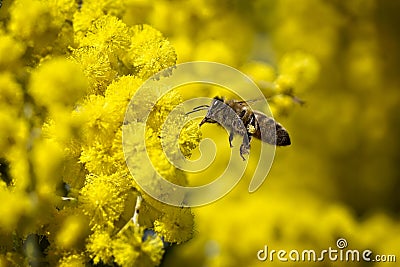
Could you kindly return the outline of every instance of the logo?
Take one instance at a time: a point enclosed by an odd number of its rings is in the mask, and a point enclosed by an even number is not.
[[[266,99],[259,88],[248,76],[233,68],[223,64],[211,62],[190,62],[181,64],[158,73],[143,83],[131,99],[126,111],[123,127],[123,146],[126,163],[137,185],[150,196],[159,201],[170,205],[191,207],[202,206],[220,199],[232,190],[242,177],[249,161],[240,159],[243,152],[240,148],[235,146],[231,149],[230,158],[223,173],[206,185],[198,186],[181,186],[170,182],[157,171],[152,162],[146,144],[146,127],[151,121],[151,113],[159,100],[164,96],[172,91],[190,84],[196,84],[215,85],[221,87],[244,100],[258,99],[251,107],[272,118],[272,116]],[[164,155],[168,158],[169,163],[178,169],[187,172],[198,172],[211,167],[212,160],[202,154],[201,158],[194,161],[184,157],[179,148],[179,137],[182,129],[189,120],[204,118],[205,114],[195,113],[185,115],[195,108],[201,106],[209,106],[213,98],[200,92],[198,96],[184,101],[171,111],[162,128],[163,133],[162,146]],[[261,141],[261,151],[248,188],[249,193],[255,192],[262,184],[267,176],[273,161],[275,152],[275,146]],[[224,110],[224,118],[215,119],[217,123],[224,127],[229,136],[229,129],[222,119],[238,115],[232,108]],[[238,132],[250,132],[242,123],[235,126]],[[210,147],[210,140],[206,139],[200,142],[200,151],[204,145]]]

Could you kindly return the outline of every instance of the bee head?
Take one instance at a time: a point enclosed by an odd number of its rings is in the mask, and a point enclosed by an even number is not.
[[[207,115],[205,117],[200,123],[199,126],[203,125],[205,123],[217,123],[214,119],[210,118],[213,116],[214,108],[222,103],[224,103],[224,99],[217,96],[215,96],[209,108],[208,109]]]

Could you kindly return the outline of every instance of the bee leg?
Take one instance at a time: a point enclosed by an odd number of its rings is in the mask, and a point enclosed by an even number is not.
[[[232,130],[229,135],[229,142],[231,149],[233,147],[232,142],[234,136],[234,132]]]
[[[246,160],[244,156],[242,155],[246,154],[249,154],[249,148],[251,147],[247,146],[243,143],[240,148],[240,155],[242,158],[244,162]]]
[[[246,136],[244,136],[243,141],[240,148],[240,156],[241,156],[244,161],[245,159],[243,155],[245,154],[249,154],[250,150],[250,145],[251,135],[249,134]]]

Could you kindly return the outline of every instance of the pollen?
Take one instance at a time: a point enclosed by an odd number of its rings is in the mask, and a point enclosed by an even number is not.
[[[254,134],[256,130],[254,126],[250,124],[247,126],[247,131],[252,134]]]

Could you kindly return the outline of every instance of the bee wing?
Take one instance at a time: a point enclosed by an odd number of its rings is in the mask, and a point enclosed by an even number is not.
[[[272,118],[258,111],[254,111],[254,113],[258,126],[253,136],[265,142],[273,145],[282,146],[286,146],[292,144],[290,139],[289,134],[285,128],[281,124],[277,122]]]

